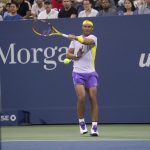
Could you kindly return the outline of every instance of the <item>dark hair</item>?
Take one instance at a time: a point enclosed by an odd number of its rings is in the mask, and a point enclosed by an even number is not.
[[[83,0],[82,3],[85,1],[89,1],[89,2],[92,6],[92,8],[95,4],[93,0]]]
[[[134,9],[136,9],[132,0],[127,0],[129,1],[130,1],[131,5],[131,10],[134,11],[136,10]],[[126,12],[127,11],[124,5],[124,12]],[[124,0],[124,4],[125,2],[126,0]]]
[[[18,8],[19,8],[19,6],[17,2],[11,2],[10,5],[13,4]]]
[[[9,5],[9,8],[11,3],[6,3],[4,7],[4,12],[7,11],[6,7],[8,7]]]
[[[6,3],[5,7],[10,6],[11,3]]]

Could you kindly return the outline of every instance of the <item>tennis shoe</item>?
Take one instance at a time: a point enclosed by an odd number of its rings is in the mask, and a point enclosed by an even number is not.
[[[88,132],[85,122],[80,122],[79,124],[80,130],[80,134],[86,134]]]
[[[93,125],[95,126],[92,126],[91,130],[91,134],[89,135],[94,136],[99,136],[99,131],[98,133],[97,125]]]

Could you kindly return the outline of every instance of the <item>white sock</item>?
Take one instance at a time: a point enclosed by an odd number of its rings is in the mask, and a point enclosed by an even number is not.
[[[81,119],[79,119],[79,124],[81,122],[85,122],[85,119],[83,118]]]
[[[96,127],[98,123],[96,122],[92,122],[92,127],[96,125]]]

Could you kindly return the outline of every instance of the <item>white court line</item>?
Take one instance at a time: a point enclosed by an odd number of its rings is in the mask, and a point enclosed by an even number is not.
[[[132,141],[136,141],[140,142],[145,141],[149,141],[150,143],[150,139],[104,139],[94,140],[88,139],[90,140],[2,140],[0,141],[4,143],[11,142],[88,142],[86,141],[91,142],[99,142],[104,141],[102,142],[107,141],[105,142],[110,141],[122,141],[127,142]]]

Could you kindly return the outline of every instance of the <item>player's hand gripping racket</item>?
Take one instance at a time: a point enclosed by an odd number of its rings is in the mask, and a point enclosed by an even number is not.
[[[60,31],[56,29],[57,28],[53,26],[50,22],[51,21],[45,20],[37,20],[33,21],[32,29],[35,34],[41,36],[46,36],[44,37],[49,36],[62,36],[68,38],[68,35],[66,34],[61,33]]]
[[[83,49],[83,45],[81,48],[80,47],[76,55],[76,58],[74,59],[65,58],[64,60],[64,64],[68,64],[72,61],[77,60],[81,58],[83,54],[86,54],[87,52],[84,53]]]

